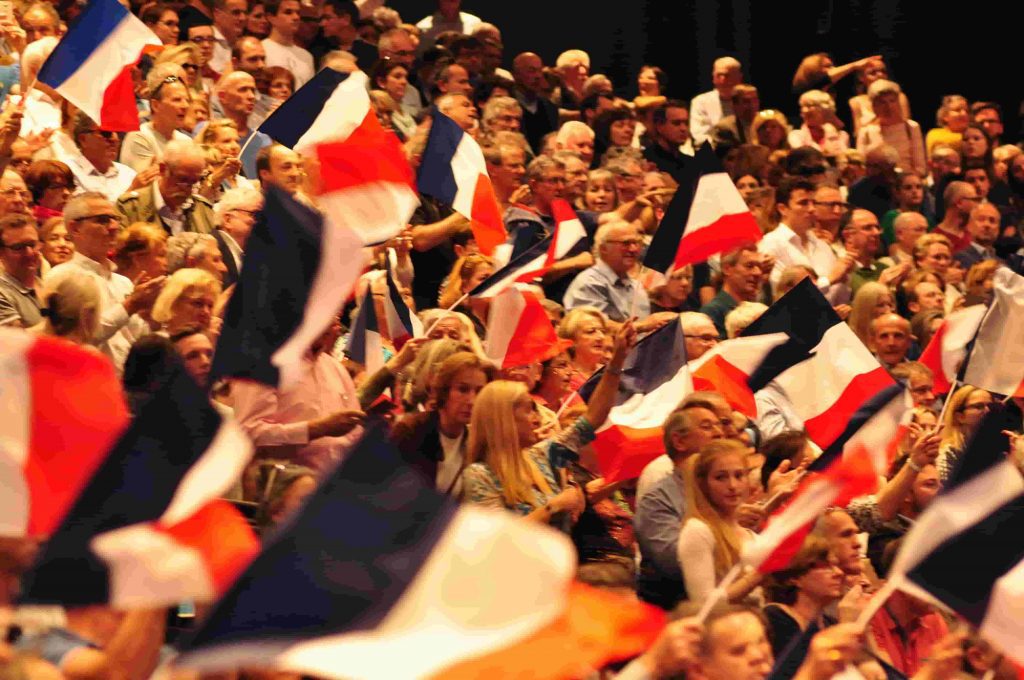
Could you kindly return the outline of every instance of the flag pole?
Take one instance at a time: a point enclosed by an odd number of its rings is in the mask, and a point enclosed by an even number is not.
[[[727,589],[740,575],[744,566],[742,561],[735,564],[710,594],[703,604],[696,618],[698,623],[703,623],[709,615],[716,604],[725,597]]]
[[[451,312],[464,301],[469,297],[469,293],[465,293],[448,308],[444,310],[442,314],[425,330],[423,336],[428,337],[433,328],[444,318],[447,313]]]
[[[952,397],[959,387],[959,380],[954,379],[948,394],[947,395],[937,420],[937,427],[941,425],[952,399]]]

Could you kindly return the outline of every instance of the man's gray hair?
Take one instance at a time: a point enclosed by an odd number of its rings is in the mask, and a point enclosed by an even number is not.
[[[187,267],[187,260],[189,256],[195,254],[197,247],[204,243],[211,243],[215,248],[219,247],[216,240],[212,235],[193,232],[184,232],[177,235],[172,236],[167,240],[166,251],[167,275],[171,274],[176,271]]]
[[[496,96],[490,98],[483,107],[482,119],[485,126],[489,126],[492,121],[505,111],[513,111],[522,114],[522,109],[520,105],[514,98],[507,96]]]
[[[71,221],[80,219],[89,215],[90,211],[88,204],[90,201],[101,200],[108,204],[111,204],[109,198],[103,193],[93,191],[91,192],[83,192],[72,196],[65,205],[63,213],[65,221]]]
[[[205,157],[201,149],[196,143],[191,140],[171,140],[165,147],[162,159],[169,167],[185,161],[194,160],[198,160],[205,163]]]
[[[248,186],[240,186],[226,190],[214,207],[214,211],[219,223],[227,212],[240,209],[245,210],[257,211],[263,208],[263,194]]]
[[[537,181],[543,179],[544,175],[551,170],[556,169],[564,170],[564,163],[551,157],[543,156],[538,156],[527,166],[526,173],[527,180]]]

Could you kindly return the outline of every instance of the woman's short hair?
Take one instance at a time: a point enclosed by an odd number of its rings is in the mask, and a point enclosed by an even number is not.
[[[815,89],[804,92],[799,98],[799,106],[817,106],[827,111],[835,112],[835,102],[830,94],[822,90]]]
[[[958,104],[962,103],[966,106],[968,101],[964,96],[957,94],[951,94],[943,97],[936,114],[936,124],[940,127],[945,127],[945,119],[948,113],[949,109]]]
[[[478,370],[483,372],[488,382],[494,379],[497,374],[495,366],[491,363],[468,351],[459,351],[449,356],[439,364],[435,364],[432,370],[434,375],[433,386],[436,408],[441,408],[446,404],[452,384],[459,373],[465,370]]]
[[[926,255],[928,250],[932,245],[939,244],[946,246],[952,254],[952,245],[948,237],[942,234],[934,233],[928,233],[919,237],[914,244],[912,253],[915,264]]]
[[[166,323],[172,318],[174,305],[182,295],[195,290],[207,293],[215,298],[221,294],[221,285],[213,275],[204,270],[196,268],[184,268],[176,271],[168,277],[163,288],[154,303],[151,315],[154,321],[161,323]]]
[[[101,291],[95,279],[83,273],[69,270],[47,277],[41,296],[41,305],[45,312],[45,316],[55,335],[59,337],[67,336],[81,328],[83,336],[89,338],[95,336],[99,328],[101,298]],[[85,314],[89,311],[93,312],[92,328],[82,328]]]
[[[46,189],[59,182],[63,183],[72,193],[75,187],[75,180],[74,175],[69,166],[62,162],[54,160],[42,159],[33,161],[24,173],[24,180],[33,197],[34,202],[38,203],[42,198]]]
[[[113,260],[120,270],[129,270],[138,255],[150,252],[160,244],[166,244],[168,239],[166,231],[157,225],[148,223],[136,223],[121,231],[115,240]],[[164,272],[150,272],[155,275],[162,275]]]
[[[405,382],[402,395],[403,403],[411,410],[418,406],[426,404],[432,395],[435,384],[435,368],[450,356],[456,353],[472,353],[472,348],[467,344],[447,338],[427,341],[421,347],[414,361],[405,372]]]
[[[223,118],[217,118],[207,122],[202,131],[199,135],[196,141],[202,145],[206,145],[215,143],[216,137],[216,133],[221,129],[225,128],[234,129],[237,133],[238,127],[234,120]]]
[[[814,568],[823,564],[828,564],[830,557],[830,545],[826,539],[812,533],[805,539],[804,543],[785,569],[768,574],[765,584],[765,591],[768,601],[788,605],[795,604],[799,590],[794,581]]]
[[[585,321],[594,320],[599,321],[603,327],[607,330],[608,326],[608,319],[601,311],[593,307],[582,306],[574,308],[566,313],[561,322],[556,330],[559,337],[570,339],[575,339],[576,335],[579,331],[581,326]]]
[[[744,330],[761,316],[768,309],[767,305],[758,302],[744,301],[726,315],[725,320],[725,325],[728,339],[735,338]]]

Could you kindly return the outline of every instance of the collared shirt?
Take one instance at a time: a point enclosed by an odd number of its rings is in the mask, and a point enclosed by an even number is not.
[[[136,172],[141,172],[150,166],[152,162],[161,160],[164,150],[169,142],[173,140],[190,141],[190,137],[182,132],[175,130],[170,138],[165,137],[154,128],[150,121],[141,125],[139,130],[126,133],[122,144],[120,158],[120,162],[128,166]]]
[[[295,89],[297,90],[313,77],[315,70],[312,55],[305,49],[296,45],[284,45],[268,38],[261,41],[266,53],[266,67],[279,66],[291,71],[295,78]]]
[[[875,260],[866,266],[862,266],[858,265],[851,273],[849,281],[851,295],[855,295],[861,286],[868,282],[877,282],[883,270],[887,269],[888,265],[879,260]]]
[[[111,202],[115,202],[123,194],[128,191],[137,173],[126,165],[114,161],[106,172],[102,173],[87,159],[79,153],[65,156],[61,159],[70,167],[79,185],[83,190],[103,193]]]
[[[12,326],[19,325],[26,328],[36,325],[42,320],[40,309],[41,305],[34,286],[26,287],[19,281],[6,272],[0,271],[0,326]],[[37,285],[41,284],[41,280],[37,279]]]
[[[816,285],[833,305],[844,304],[850,301],[850,287],[842,282],[832,285],[827,278],[837,262],[837,258],[830,245],[809,232],[805,242],[787,225],[781,222],[776,229],[765,235],[758,245],[758,251],[774,256],[774,266],[769,277],[773,293],[776,291],[783,271],[792,265],[810,266],[817,274]]]
[[[101,293],[101,313],[100,328],[94,340],[99,349],[112,359],[119,371],[122,367],[132,344],[143,335],[148,334],[151,330],[147,322],[137,315],[129,315],[123,304],[135,287],[128,278],[113,272],[113,265],[108,261],[102,264],[76,251],[71,260],[52,268],[45,278],[47,281],[68,271],[75,271],[87,274],[95,279],[99,285]]]
[[[23,137],[28,135],[41,133],[47,130],[57,130],[61,128],[62,117],[60,107],[54,100],[38,89],[34,89],[27,94],[23,114],[22,123],[19,135]]]
[[[728,314],[739,305],[739,301],[730,294],[723,288],[706,304],[700,310],[700,312],[706,314],[714,323],[722,338],[726,338],[725,318]]]
[[[891,665],[907,677],[914,676],[930,655],[936,643],[947,634],[948,628],[942,617],[934,612],[915,619],[906,631],[899,626],[884,606],[870,621],[870,631],[879,649],[888,659]]]
[[[685,501],[682,471],[677,468],[671,474],[664,477],[638,500],[634,517],[634,529],[642,560],[638,581],[638,592],[649,601],[658,600],[658,604],[671,608],[685,593],[677,551],[680,527],[685,511]]]
[[[226,72],[231,63],[231,44],[215,25],[213,29],[214,44],[213,53],[210,60],[209,65],[213,70],[222,73]]]
[[[600,310],[613,321],[624,322],[631,316],[642,319],[650,315],[650,303],[646,294],[635,280],[617,275],[604,261],[600,260],[595,264],[579,273],[569,287],[563,299],[566,309],[584,306],[591,306]]]
[[[824,135],[820,143],[815,140],[810,130],[806,124],[797,129],[790,132],[788,136],[788,140],[791,147],[796,148],[807,146],[821,151],[828,156],[836,156],[846,151],[849,147],[849,136],[847,132],[838,130],[832,123],[823,123]]]
[[[250,436],[257,448],[257,455],[266,458],[283,460],[309,466],[319,471],[325,471],[341,460],[362,434],[362,427],[357,427],[342,437],[323,437],[310,442],[307,422],[341,411],[357,411],[360,405],[354,383],[342,365],[327,352],[303,359],[302,376],[294,386],[283,391],[252,381],[236,380],[232,382],[235,417],[244,431]]]
[[[177,211],[172,210],[165,202],[159,188],[159,182],[152,183],[154,199],[154,207],[163,224],[169,229],[172,235],[177,235],[185,232],[185,216],[184,211],[192,206],[193,201],[190,197],[181,205]]]

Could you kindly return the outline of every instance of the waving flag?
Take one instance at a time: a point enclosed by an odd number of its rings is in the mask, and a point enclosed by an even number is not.
[[[361,239],[354,231],[326,221],[316,212],[297,202],[281,189],[271,185],[266,192],[265,206],[248,239],[243,267],[227,309],[224,324],[211,370],[211,377],[241,377],[273,386],[293,384],[298,379],[302,357],[335,319],[361,272],[364,259]]]
[[[569,203],[561,199],[556,199],[552,204],[552,215],[555,219],[555,231],[514,258],[507,264],[478,285],[472,292],[472,297],[489,298],[494,297],[516,282],[533,283],[549,271],[555,263],[563,259],[589,250],[590,244],[585,229]]]
[[[423,325],[414,312],[410,309],[398,288],[390,258],[386,258],[386,276],[387,294],[384,299],[385,318],[390,338],[396,349],[401,349],[409,339],[422,336],[424,332]]]
[[[39,71],[38,81],[51,87],[96,122],[102,130],[129,131],[140,129],[132,71],[144,52],[159,48],[162,43],[150,29],[116,0],[89,0],[81,14],[70,24],[66,33]]]
[[[1024,478],[1007,454],[1008,442],[1003,430],[1013,428],[1013,418],[998,404],[984,419],[944,487],[918,518],[904,538],[889,575],[890,579],[898,579],[901,589],[914,593],[919,589],[949,607],[976,627],[979,633],[1020,664],[1024,663],[1024,638],[1020,633],[1020,615],[1024,608],[1024,486]]]
[[[885,388],[896,384],[893,379],[847,325],[841,321],[831,306],[809,279],[805,279],[780,299],[742,333],[744,337],[781,332],[789,334],[789,341],[774,350],[750,380],[751,388],[756,392],[772,381],[785,394],[795,414],[803,420],[807,434],[822,449],[828,448],[840,435],[855,412],[870,397]]]
[[[788,337],[781,333],[730,339],[719,343],[696,360],[688,363],[695,391],[716,391],[723,395],[733,409],[751,418],[756,418],[756,408],[754,395],[749,386],[749,380],[771,351],[786,341]]]
[[[645,256],[644,266],[666,274],[685,265],[703,262],[713,255],[731,250],[741,245],[756,243],[764,236],[754,217],[713,151],[706,143],[697,152],[680,179],[680,184],[667,208]]]
[[[967,355],[967,348],[977,334],[980,324],[988,309],[983,305],[973,305],[947,316],[924,350],[919,361],[929,367],[933,373],[935,394],[945,394],[952,390],[958,374]]]
[[[979,327],[974,346],[968,359],[963,382],[1002,395],[1024,396],[1024,320],[1024,278],[1002,266],[996,271],[993,282],[994,299]]]
[[[270,667],[328,678],[465,678],[496,677],[567,678],[645,649],[658,632],[664,617],[649,607],[571,583],[575,567],[573,546],[565,536],[539,524],[522,522],[511,514],[468,505],[460,506],[431,488],[398,455],[379,427],[370,427],[360,443],[310,499],[290,525],[272,540],[184,645],[176,664],[206,672],[245,666]]]
[[[225,589],[259,549],[255,538],[244,518],[231,504],[218,498],[238,480],[253,451],[250,441],[232,420],[222,418],[182,366],[177,363],[166,383],[146,401],[41,551],[33,568],[22,578],[22,601],[72,606],[105,603],[117,608],[164,607],[186,599],[211,600]]]
[[[506,241],[507,235],[501,216],[500,208],[487,172],[484,157],[477,142],[449,117],[434,109],[431,128],[418,172],[418,190],[443,202],[470,221],[473,233],[481,252],[490,256],[496,247]]]
[[[129,421],[120,381],[108,359],[92,351],[59,339],[11,329],[0,329],[0,436],[0,536],[49,536],[57,526],[92,474],[101,463]]]
[[[381,126],[369,100],[367,76],[361,70],[346,75],[325,67],[272,113],[260,127],[260,131],[305,155],[315,155],[320,161],[319,205],[328,218],[338,226],[358,233],[366,244],[382,243],[405,228],[419,201],[414,188],[414,176],[396,136]]]
[[[487,331],[487,356],[501,368],[510,368],[544,361],[564,351],[571,345],[571,340],[559,339],[536,293],[514,286],[505,290],[491,301]]]
[[[382,336],[377,317],[372,289],[372,285],[368,285],[362,300],[355,320],[351,328],[345,349],[345,353],[351,360],[364,366],[367,375],[372,375],[384,365]]]

